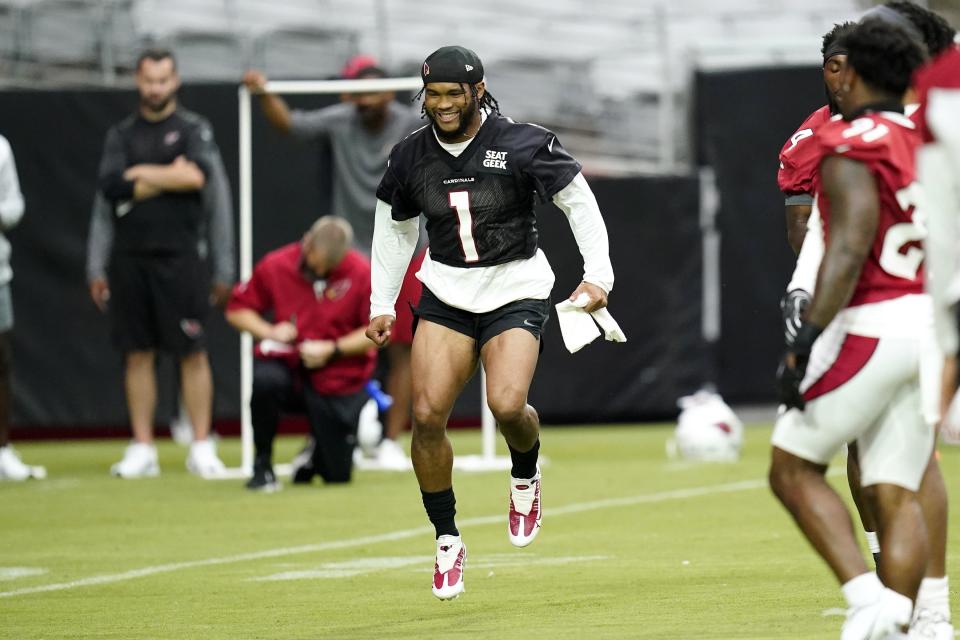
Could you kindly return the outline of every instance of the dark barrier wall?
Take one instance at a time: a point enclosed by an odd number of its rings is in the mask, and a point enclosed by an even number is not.
[[[42,427],[107,426],[126,424],[119,357],[110,344],[106,321],[88,299],[84,271],[87,231],[98,163],[105,130],[136,107],[133,92],[75,91],[71,92],[0,92],[0,132],[9,138],[16,156],[28,208],[22,224],[9,235],[14,246],[15,356],[15,422]],[[617,280],[610,307],[631,340],[626,345],[595,344],[572,356],[564,350],[556,321],[551,319],[544,352],[531,398],[548,422],[631,420],[661,416],[674,412],[676,397],[699,386],[705,358],[700,336],[700,245],[697,183],[688,177],[620,180],[592,180],[610,231],[612,253]],[[255,256],[297,238],[316,217],[328,212],[329,175],[322,148],[289,140],[270,130],[255,107],[254,128]],[[180,103],[210,118],[236,194],[238,159],[236,86],[185,86]],[[216,413],[221,419],[239,416],[238,339],[218,313],[212,313],[210,348],[217,390]],[[542,243],[557,274],[554,303],[569,294],[580,280],[583,265],[564,215],[550,206],[541,213]],[[176,401],[171,362],[162,366],[158,423],[164,425]],[[479,386],[474,380],[455,412],[455,418],[475,418],[479,413]],[[331,98],[300,97],[289,100],[296,106],[322,106]]]
[[[707,349],[701,338],[701,286],[702,252],[699,222],[699,194],[697,181],[689,176],[639,179],[590,179],[607,223],[616,282],[610,300],[610,310],[628,336],[627,344],[598,341],[572,355],[564,348],[556,320],[552,318],[537,376],[531,392],[531,402],[548,422],[590,422],[660,418],[675,413],[677,397],[695,390],[708,379]],[[573,291],[582,276],[582,262],[565,217],[551,205],[540,212],[542,243],[557,276],[553,303],[561,301]]]
[[[717,345],[720,391],[728,401],[772,401],[774,374],[783,346],[778,303],[791,274],[794,258],[786,240],[783,198],[777,187],[778,153],[784,142],[810,113],[825,103],[821,71],[807,68],[780,69],[701,73],[696,78],[696,122],[699,163],[715,168],[721,206],[717,222],[721,235],[721,338]]]

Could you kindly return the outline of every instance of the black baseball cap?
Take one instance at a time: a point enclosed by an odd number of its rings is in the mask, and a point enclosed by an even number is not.
[[[445,46],[437,50],[428,56],[424,62],[421,71],[421,75],[424,85],[433,82],[445,82],[466,83],[472,85],[483,81],[484,77],[483,65],[476,53],[469,49],[459,46]]]

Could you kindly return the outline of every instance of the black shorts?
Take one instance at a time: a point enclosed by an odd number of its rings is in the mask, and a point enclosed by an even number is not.
[[[477,342],[478,353],[489,340],[510,329],[519,328],[529,331],[542,344],[541,338],[549,315],[549,300],[524,299],[509,303],[492,311],[481,313],[474,313],[450,306],[438,299],[428,288],[424,287],[418,306],[415,312],[416,322],[422,319],[441,325],[472,338]]]
[[[209,280],[205,264],[195,253],[181,254],[137,255],[117,253],[112,256],[108,272],[110,291],[109,310],[112,323],[112,337],[118,348],[125,353],[132,351],[159,350],[182,356],[205,349],[205,323],[209,309]]]

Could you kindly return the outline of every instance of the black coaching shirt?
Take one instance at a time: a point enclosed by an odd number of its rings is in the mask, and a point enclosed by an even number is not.
[[[456,158],[441,147],[431,126],[421,128],[396,145],[391,153],[387,169],[377,191],[377,198],[391,205],[393,219],[406,220],[423,214],[426,218],[431,260],[454,267],[486,267],[534,257],[538,247],[538,233],[534,209],[537,199],[547,201],[569,184],[580,172],[581,166],[560,144],[552,132],[536,125],[516,122],[500,115],[490,114],[466,149]]]
[[[187,110],[179,109],[160,122],[150,122],[136,112],[110,129],[107,134],[99,174],[99,187],[114,211],[114,251],[129,253],[165,253],[196,252],[204,220],[204,211],[201,191],[165,192],[156,197],[140,201],[133,201],[134,183],[123,178],[125,169],[138,164],[169,164],[181,155],[194,162],[209,178],[211,165],[218,157],[211,126],[205,118]]]

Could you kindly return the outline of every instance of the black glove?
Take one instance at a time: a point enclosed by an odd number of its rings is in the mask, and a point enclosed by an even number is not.
[[[777,371],[777,379],[778,401],[789,409],[795,407],[802,410],[805,406],[805,401],[799,388],[804,377],[813,343],[822,332],[820,328],[808,322],[802,321],[797,331],[795,338],[787,340],[787,349]]]
[[[808,292],[802,289],[793,289],[785,294],[780,303],[780,307],[782,315],[783,327],[785,341],[789,345],[796,339],[798,331],[802,322],[802,315],[809,305],[812,298]]]

